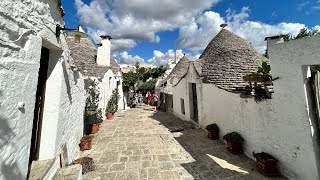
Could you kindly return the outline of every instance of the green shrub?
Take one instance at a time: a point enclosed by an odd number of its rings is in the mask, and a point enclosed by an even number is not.
[[[94,115],[98,113],[97,111],[86,111],[86,114],[89,115]]]
[[[207,125],[206,128],[207,131],[214,131],[219,132],[220,131],[218,126],[216,125],[218,124],[209,124],[211,125]]]
[[[99,90],[100,90],[98,86],[98,82],[96,81],[90,81],[89,83],[89,87],[86,88],[86,92],[87,96],[86,101],[86,108],[91,107],[97,107],[100,99],[101,99],[100,96]]]
[[[231,142],[242,143],[244,142],[244,140],[241,135],[236,132],[230,132],[232,133],[227,133],[227,134],[223,136],[223,139],[227,141],[227,142]]]
[[[118,89],[114,89],[112,92],[112,94],[108,102],[106,109],[106,113],[112,113],[117,112],[118,108],[118,102],[120,98],[120,96],[118,92]]]

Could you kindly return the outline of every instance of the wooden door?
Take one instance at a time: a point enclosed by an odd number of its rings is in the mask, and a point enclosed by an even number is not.
[[[39,156],[40,141],[41,135],[43,111],[44,108],[45,98],[46,83],[48,70],[49,54],[49,49],[43,47],[41,50],[40,69],[39,67],[38,78],[38,82],[36,95],[36,99],[34,113],[33,128],[32,133],[31,146],[29,163],[30,163],[34,160],[38,160]]]
[[[198,110],[197,97],[197,93],[196,84],[194,83],[192,83],[192,95],[193,111],[193,118],[197,123],[198,121]]]

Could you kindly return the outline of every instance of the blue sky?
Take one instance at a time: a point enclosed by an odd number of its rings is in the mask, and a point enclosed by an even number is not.
[[[63,5],[66,13],[65,20],[67,27],[75,27],[79,24],[82,24],[85,30],[97,44],[99,41],[99,35],[106,34],[110,35],[115,38],[112,40],[114,57],[121,63],[134,63],[138,61],[159,65],[165,64],[173,58],[176,50],[180,57],[184,52],[192,59],[196,59],[206,46],[211,39],[220,31],[220,23],[228,23],[228,29],[249,41],[256,48],[258,52],[263,52],[265,46],[264,37],[281,33],[288,33],[296,34],[303,27],[320,29],[320,0],[307,1],[297,0],[205,0],[198,1],[188,0],[102,0],[64,0]]]

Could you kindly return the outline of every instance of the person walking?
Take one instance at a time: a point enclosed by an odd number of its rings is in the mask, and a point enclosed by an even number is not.
[[[153,95],[154,104],[155,108],[155,113],[158,109],[158,100],[159,98],[156,92],[154,92]]]
[[[138,96],[140,105],[141,107],[143,104],[143,97],[140,91],[139,92]]]
[[[151,102],[151,94],[149,90],[146,95],[147,97],[147,102],[149,106]]]

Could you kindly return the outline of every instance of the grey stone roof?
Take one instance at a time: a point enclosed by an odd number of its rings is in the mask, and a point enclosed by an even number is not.
[[[193,61],[193,64],[196,70],[200,77],[202,74],[203,61],[204,60],[200,59],[196,61]]]
[[[208,45],[200,57],[203,61],[202,71],[203,81],[205,83],[213,83],[218,87],[225,90],[232,92],[238,92],[238,90],[243,88],[247,85],[242,78],[243,76],[252,72],[256,72],[258,67],[256,62],[258,58],[262,58],[250,44],[240,37],[233,33],[223,28],[212,40]]]
[[[96,47],[89,38],[90,37],[81,38],[81,39],[80,43],[76,43],[74,37],[69,35],[67,38],[67,43],[71,52],[71,56],[74,60],[74,62],[77,68],[85,75],[84,70],[88,70],[87,75],[90,76],[99,77],[103,77],[106,72],[110,69],[115,73],[119,72],[120,71],[120,67],[119,66],[113,58],[110,59],[110,67],[104,66],[99,66],[96,62],[97,49]]]
[[[183,77],[188,73],[189,66],[191,61],[185,56],[183,56],[168,76],[168,79],[171,79],[172,82],[171,82],[174,86],[178,84]]]

